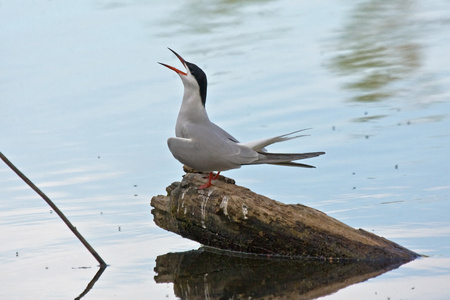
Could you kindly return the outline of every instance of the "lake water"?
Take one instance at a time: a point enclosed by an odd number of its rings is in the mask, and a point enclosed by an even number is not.
[[[80,295],[85,299],[175,299],[180,297],[178,283],[163,278],[155,271],[157,257],[198,249],[200,245],[163,230],[153,223],[150,202],[152,196],[165,193],[165,187],[183,175],[181,167],[168,150],[165,140],[173,134],[183,89],[178,75],[156,63],[162,62],[181,68],[179,61],[166,47],[171,47],[187,60],[200,66],[208,74],[209,86],[206,106],[211,119],[242,141],[277,135],[308,127],[308,137],[272,146],[271,151],[289,152],[326,151],[326,155],[308,161],[317,169],[300,169],[271,166],[250,166],[223,173],[254,191],[285,203],[299,203],[316,208],[350,225],[385,237],[426,256],[368,280],[331,290],[323,299],[448,299],[450,292],[450,100],[450,2],[441,0],[423,1],[316,1],[312,2],[276,1],[70,1],[0,1],[0,151],[52,199],[109,265],[88,294],[82,294],[98,270],[98,264],[41,198],[14,174],[4,163],[0,161],[0,299],[72,299]],[[231,286],[226,294],[214,296],[206,293],[196,298],[245,297]],[[204,290],[213,289],[216,283],[204,276]],[[260,291],[266,298],[274,294],[262,285]],[[304,299],[319,297],[311,294]]]

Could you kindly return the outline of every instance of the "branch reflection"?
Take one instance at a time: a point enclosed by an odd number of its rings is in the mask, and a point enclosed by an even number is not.
[[[77,297],[76,296],[75,300],[78,300],[82,298],[90,291],[101,276],[106,268],[108,266],[106,265],[101,265],[99,269],[95,275],[92,279],[88,284],[84,291]]]

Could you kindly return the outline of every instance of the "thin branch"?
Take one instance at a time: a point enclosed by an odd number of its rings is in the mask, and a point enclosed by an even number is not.
[[[26,183],[38,194],[44,199],[47,203],[58,215],[75,235],[88,250],[95,258],[100,264],[100,267],[105,267],[108,265],[104,261],[99,255],[92,247],[77,230],[53,202],[35,185],[12,163],[0,152],[0,158]]]

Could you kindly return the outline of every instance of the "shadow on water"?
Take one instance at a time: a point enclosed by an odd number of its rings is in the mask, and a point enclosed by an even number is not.
[[[174,6],[173,12],[162,19],[158,26],[160,29],[156,35],[162,38],[175,37],[178,39],[182,36],[195,36],[195,38],[190,38],[190,47],[184,46],[191,51],[183,51],[184,55],[189,56],[193,53],[207,53],[210,55],[230,55],[240,53],[242,56],[248,54],[248,47],[252,47],[260,41],[266,39],[272,39],[284,34],[290,30],[290,27],[285,25],[281,22],[267,22],[260,26],[254,26],[252,22],[253,18],[249,18],[249,11],[252,11],[252,16],[257,16],[265,18],[269,16],[272,18],[278,14],[277,8],[269,6],[274,0],[243,0],[239,1],[225,0],[220,1],[189,1],[180,6]],[[174,22],[174,15],[178,19],[184,22]],[[198,43],[205,38],[207,42]]]
[[[161,24],[165,35],[169,34],[178,35],[181,33],[196,34],[209,34],[221,28],[234,27],[241,24],[246,20],[246,7],[260,7],[267,3],[272,2],[272,0],[243,0],[239,1],[229,0],[224,0],[220,1],[205,1],[185,2],[183,6],[174,7],[174,14],[184,22],[174,22],[173,15],[169,15]]]
[[[217,249],[203,247],[198,250],[176,253],[170,253],[156,257],[155,278],[156,283],[174,283],[174,294],[182,299],[240,299],[244,298],[259,299],[271,296],[278,299],[313,299],[334,293],[347,286],[364,281],[399,267],[403,263],[390,261],[376,262],[337,261],[332,262],[323,260],[299,259],[278,258],[235,253],[222,251]]]
[[[351,15],[347,24],[340,32],[333,48],[337,50],[337,54],[332,58],[329,65],[332,70],[343,76],[350,77],[344,88],[357,92],[352,100],[359,102],[370,102],[381,101],[403,93],[407,82],[414,79],[415,73],[421,67],[423,58],[420,40],[422,30],[415,20],[415,1],[370,1],[364,1],[357,5]]]

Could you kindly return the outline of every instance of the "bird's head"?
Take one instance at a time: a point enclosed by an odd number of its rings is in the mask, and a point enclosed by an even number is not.
[[[169,65],[162,63],[158,63],[176,72],[180,77],[186,89],[191,89],[195,90],[196,89],[199,93],[203,106],[205,106],[207,89],[207,78],[205,72],[196,65],[188,62],[184,60],[181,56],[171,49],[168,49],[173,52],[178,58],[186,69],[186,73],[176,68]]]

